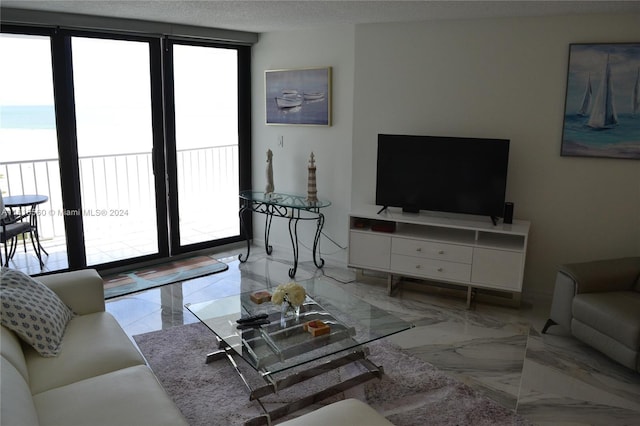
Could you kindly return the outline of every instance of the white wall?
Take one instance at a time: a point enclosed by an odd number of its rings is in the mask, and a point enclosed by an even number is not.
[[[347,215],[352,205],[374,202],[377,134],[383,132],[511,138],[507,199],[515,202],[515,217],[532,221],[524,287],[525,298],[550,297],[557,265],[568,262],[619,256],[640,255],[640,161],[559,157],[569,44],[583,42],[639,42],[640,15],[626,16],[586,16],[444,21],[329,27],[320,30],[264,33],[253,50],[253,154],[254,188],[264,188],[266,149],[273,149],[276,191],[306,193],[308,155],[312,149],[317,157],[319,196],[334,202],[327,211],[326,233],[343,247],[347,245]],[[333,127],[265,126],[264,70],[301,67],[333,66]],[[291,250],[285,220],[274,220],[271,237],[277,251]],[[344,261],[345,253],[323,237],[322,251]],[[260,241],[264,232],[263,217],[255,216],[254,235]],[[310,224],[301,225],[303,243],[311,248]],[[309,250],[302,249],[301,260],[310,260]],[[284,148],[278,146],[278,136],[284,136]]]
[[[405,24],[377,24],[357,26],[355,36],[355,92],[354,99],[352,204],[374,204],[377,133],[393,133],[506,138],[511,140],[507,198],[515,203],[515,217],[532,222],[524,285],[525,298],[545,297],[552,293],[556,266],[561,263],[619,256],[640,255],[640,161],[559,157],[560,150],[569,44],[581,42],[640,42],[640,15],[630,16],[587,16],[445,21]]]
[[[333,239],[341,248],[348,244],[347,229],[347,216],[350,208],[351,186],[353,103],[353,78],[354,26],[332,26],[319,30],[264,33],[253,49],[252,68],[253,118],[252,141],[253,187],[262,191],[266,184],[266,151],[270,148],[273,152],[274,182],[276,192],[307,194],[308,158],[313,150],[316,160],[318,197],[331,201],[332,205],[323,210],[326,217],[324,232],[326,236],[321,239],[321,250],[325,258],[345,259],[345,250],[339,248],[326,237]],[[333,76],[332,99],[332,127],[265,125],[265,101],[264,70],[320,67],[331,66]],[[286,219],[273,219],[270,240],[276,251],[275,255],[289,256],[291,248]],[[315,222],[300,223],[299,228],[301,260],[310,260]],[[257,243],[264,242],[264,215],[254,215],[254,236]],[[284,141],[283,148],[277,144],[281,135]]]

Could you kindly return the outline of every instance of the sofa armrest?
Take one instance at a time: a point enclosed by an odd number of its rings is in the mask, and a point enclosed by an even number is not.
[[[632,290],[640,274],[640,257],[629,257],[627,258],[612,259],[562,265],[559,270],[573,280],[576,284],[575,294],[583,293]]]
[[[71,308],[76,313],[81,315],[105,311],[104,290],[103,280],[95,270],[91,269],[59,273],[37,277],[38,280],[47,286],[57,294],[65,304]]]

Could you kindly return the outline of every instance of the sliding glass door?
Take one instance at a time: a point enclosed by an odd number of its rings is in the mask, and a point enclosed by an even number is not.
[[[38,205],[39,240],[49,256],[44,256],[49,271],[68,268],[65,232],[62,210],[62,196],[61,192],[52,70],[51,39],[46,35],[2,34],[0,36],[0,48],[3,63],[0,69],[0,189],[3,197],[26,195],[39,195],[47,197],[47,201]],[[40,265],[30,243],[21,245],[12,260],[12,266],[31,273],[40,272]],[[22,247],[28,248],[26,254]]]
[[[88,265],[101,264],[158,253],[158,236],[156,214],[156,192],[153,167],[153,138],[150,69],[150,51],[148,42],[80,37],[72,37],[73,78],[84,236]]]
[[[166,91],[173,102],[170,106],[169,129],[169,167],[172,232],[172,250],[176,252],[185,251],[187,247],[199,247],[215,240],[222,240],[239,235],[238,202],[239,180],[239,113],[238,50],[205,45],[182,44],[170,42],[168,46],[169,56],[167,74],[173,78],[167,79],[168,86]]]
[[[239,206],[238,191],[250,187],[250,48],[182,40],[178,42],[163,37],[53,29],[3,27],[0,41],[5,62],[0,72],[2,114],[0,148],[0,189],[4,194],[45,193],[51,202],[42,206],[42,239],[58,239],[60,250],[49,250],[44,271],[91,266],[102,269],[203,249],[241,240],[238,213]],[[59,263],[53,270],[54,258]]]

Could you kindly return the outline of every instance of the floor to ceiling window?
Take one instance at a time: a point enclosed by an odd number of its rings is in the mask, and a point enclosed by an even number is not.
[[[51,260],[69,256],[71,267],[110,267],[177,254],[240,240],[238,189],[250,186],[249,65],[250,52],[248,47],[172,41],[162,38],[54,30],[47,36],[24,35],[29,32],[18,27],[2,27],[2,56],[7,59],[7,41],[32,39],[42,42],[37,53],[27,55],[32,62],[39,56],[41,63],[34,65],[45,82],[35,82],[35,73],[20,72],[27,66],[17,60],[11,74],[5,64],[0,72],[1,85],[15,89],[0,92],[2,115],[0,150],[0,189],[14,193],[46,193],[52,202],[41,210],[52,213],[43,222],[43,244],[51,254],[45,260],[45,271],[67,268],[67,263],[52,264]],[[22,140],[14,137],[9,118],[20,113],[20,106],[30,107],[28,132],[22,132]],[[46,186],[38,182],[29,187],[23,175],[38,176],[36,161],[47,161]],[[59,251],[47,239],[47,227],[53,228],[51,242],[57,237]],[[38,121],[49,112],[47,129],[39,129]],[[18,60],[27,50],[12,45]],[[33,142],[27,149],[14,147],[24,146],[27,137]],[[80,245],[82,250],[66,249]]]
[[[46,258],[48,267],[52,270],[68,268],[64,222],[60,209],[62,205],[53,85],[50,36],[44,35],[4,34],[0,35],[0,49],[3,63],[0,69],[0,187],[3,197],[28,194],[47,195],[48,201],[38,206],[38,220],[40,240],[50,254]],[[19,245],[14,265],[31,273],[39,272],[40,266],[37,258],[22,251],[33,246],[24,243]]]
[[[80,170],[84,233],[88,266],[158,253],[155,189],[152,155],[153,144],[149,48],[146,42],[78,37],[72,37],[73,74],[78,153]]]
[[[239,234],[239,228],[237,208],[239,183],[238,174],[238,52],[234,49],[206,46],[198,46],[172,43],[169,47],[172,51],[173,77],[172,87],[175,124],[175,173],[177,196],[174,200],[177,204],[178,226],[173,228],[178,235],[174,241],[181,247],[216,239],[227,238]]]

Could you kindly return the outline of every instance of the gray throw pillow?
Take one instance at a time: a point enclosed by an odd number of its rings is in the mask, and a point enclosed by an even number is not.
[[[67,324],[74,314],[59,298],[50,288],[19,271],[3,267],[0,270],[0,310],[1,324],[12,330],[23,340],[29,344],[41,355],[45,357],[57,356],[61,349],[61,344]]]

